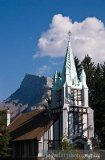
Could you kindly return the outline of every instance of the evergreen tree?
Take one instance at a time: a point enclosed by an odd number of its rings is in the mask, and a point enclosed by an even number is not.
[[[6,111],[0,111],[0,156],[5,156],[9,155],[9,151],[10,151],[9,145],[10,137],[9,132],[6,125],[7,120],[6,115],[7,114]]]
[[[91,88],[91,84],[93,84],[94,76],[95,69],[95,65],[93,61],[92,63],[92,60],[87,54],[82,62],[82,65],[84,69],[85,70],[87,83],[89,88]]]
[[[105,148],[105,63],[102,65],[99,64],[95,65],[91,58],[87,55],[82,62],[82,64],[84,68],[86,74],[87,80],[87,84],[89,88],[89,106],[94,109],[94,120],[95,128],[95,132],[98,136],[101,141],[101,145],[100,146],[101,148]]]
[[[95,85],[96,93],[96,97],[97,99],[95,109],[95,123],[96,123],[95,125],[98,131],[98,134],[100,138],[101,142],[101,148],[105,148],[105,62],[102,66],[101,64],[99,69],[99,63],[97,66],[96,82],[96,87]],[[98,118],[99,117],[101,118]]]
[[[95,65],[93,61],[92,63],[92,60],[87,54],[84,59],[81,64],[82,64],[83,67],[85,71],[86,75],[86,82],[89,88],[89,106],[93,108],[94,98],[95,100],[94,94],[95,96],[94,84],[94,80],[95,76],[94,78],[95,69]]]

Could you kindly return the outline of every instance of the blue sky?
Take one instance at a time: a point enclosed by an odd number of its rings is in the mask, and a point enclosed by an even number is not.
[[[44,49],[43,44],[38,42],[39,39],[44,37],[44,39],[49,36],[48,31],[52,28],[48,26],[54,22],[52,22],[54,15],[58,15],[54,18],[56,19],[60,17],[64,21],[64,17],[68,17],[72,19],[72,23],[77,21],[78,22],[84,22],[85,19],[89,25],[91,20],[86,20],[87,17],[96,17],[95,22],[98,23],[98,19],[102,21],[101,28],[105,21],[105,0],[0,0],[0,101],[6,98],[16,90],[19,86],[26,73],[34,74],[38,74],[50,76],[54,76],[53,75],[56,69],[61,70],[63,63],[63,54],[57,58],[56,56],[53,56],[53,50],[50,55],[47,53],[49,48]],[[34,58],[38,53],[38,57]],[[44,32],[47,34],[43,35],[43,33]],[[56,26],[53,26],[53,30],[54,28]],[[52,46],[52,50],[53,48],[55,46]],[[58,24],[61,25],[63,24]],[[56,55],[56,51],[55,52]]]

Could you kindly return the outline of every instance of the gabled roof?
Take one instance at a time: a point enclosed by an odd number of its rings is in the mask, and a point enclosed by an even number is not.
[[[9,130],[12,138],[12,141],[26,140],[30,140],[35,139],[40,140],[40,139],[44,133],[53,123],[56,119],[57,119],[58,115],[54,115],[51,119],[47,113],[46,115],[46,110],[42,109],[35,109],[35,110],[31,112],[25,113],[16,118],[8,127]]]

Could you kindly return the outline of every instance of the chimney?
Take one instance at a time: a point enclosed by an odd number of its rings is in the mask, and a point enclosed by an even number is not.
[[[7,127],[10,123],[10,111],[8,107],[7,112]]]

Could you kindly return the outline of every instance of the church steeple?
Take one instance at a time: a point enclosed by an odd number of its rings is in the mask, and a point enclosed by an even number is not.
[[[62,109],[61,116],[62,121],[58,121],[57,123],[54,123],[55,127],[53,128],[59,128],[59,126],[61,126],[62,132],[60,136],[64,136],[63,137],[66,135],[69,139],[70,143],[73,143],[78,146],[78,141],[79,143],[83,142],[84,148],[85,149],[89,148],[89,145],[92,145],[87,143],[90,137],[91,139],[94,135],[94,129],[93,110],[89,107],[88,102],[88,88],[86,82],[86,75],[84,70],[82,67],[82,71],[80,76],[80,80],[78,79],[77,74],[76,68],[73,56],[70,40],[70,36],[71,34],[69,31],[69,38],[66,52],[62,74],[59,75],[56,71],[55,78],[55,80],[53,84],[52,91],[52,106],[54,113],[59,112],[58,110]],[[56,139],[59,137],[58,136],[54,138]],[[90,129],[89,126],[92,126]],[[85,139],[86,136],[86,141]],[[84,137],[84,142],[83,140]]]
[[[69,35],[68,46],[67,47],[65,59],[63,69],[62,71],[63,81],[66,81],[68,84],[77,85],[78,81],[76,69],[74,61],[74,59],[71,46],[70,40],[71,32],[69,32],[68,35]]]

